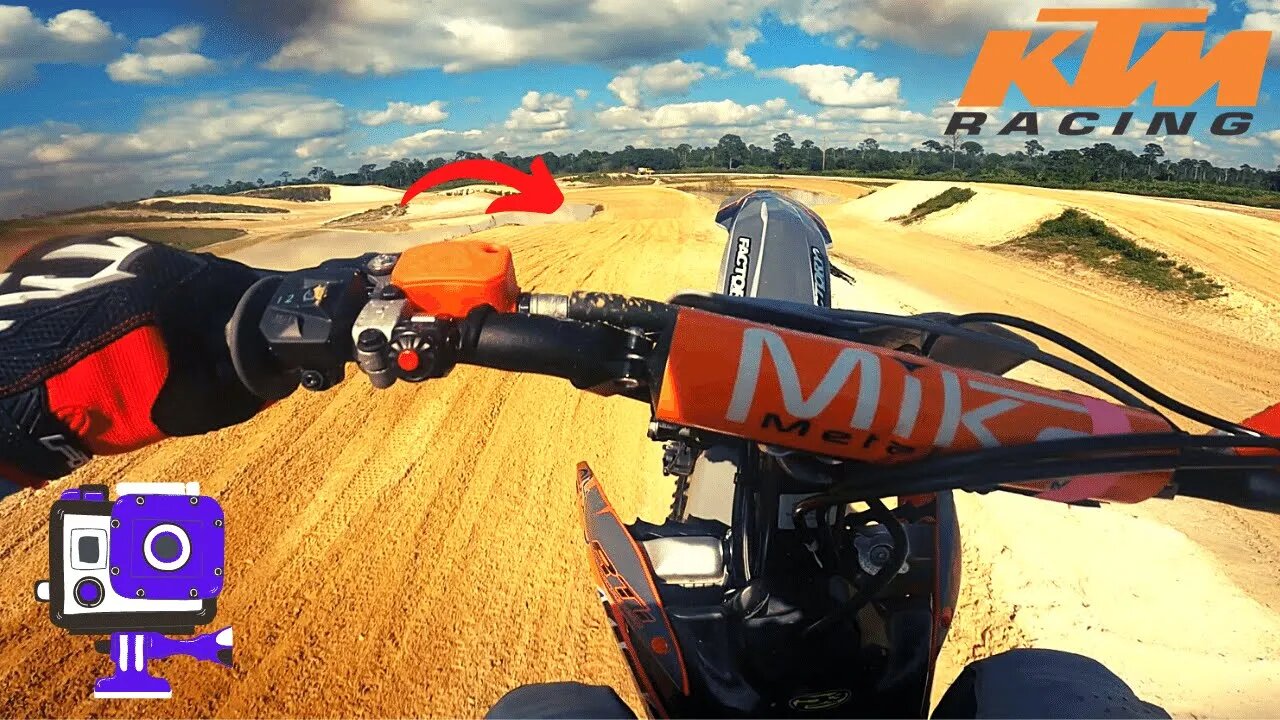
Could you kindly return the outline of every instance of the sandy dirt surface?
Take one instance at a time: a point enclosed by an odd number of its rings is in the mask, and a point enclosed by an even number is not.
[[[580,394],[561,381],[462,368],[443,381],[376,392],[360,377],[322,394],[299,392],[248,423],[200,438],[176,439],[128,456],[98,459],[68,480],[0,502],[0,563],[12,591],[0,595],[0,687],[5,715],[144,717],[235,716],[479,716],[500,694],[520,683],[568,679],[611,684],[635,707],[637,699],[593,591],[573,493],[573,464],[589,459],[623,515],[661,521],[672,487],[659,473],[660,448],[643,436],[648,411],[637,403]],[[1183,717],[1268,717],[1280,706],[1280,521],[1187,500],[1080,510],[1019,497],[959,497],[966,555],[960,607],[939,668],[938,687],[948,684],[966,661],[1021,644],[1075,650],[1101,659],[1150,700]],[[1156,201],[1099,203],[1099,212],[1158,226],[1174,208],[1188,208],[1168,232],[1192,248],[1217,240],[1219,277],[1257,301],[1262,315],[1218,301],[1187,306],[1093,277],[1073,275],[991,252],[976,244],[861,215],[851,206],[875,200],[886,188],[867,198],[819,208],[836,238],[836,263],[859,276],[856,286],[835,283],[839,304],[893,312],[991,310],[1021,314],[1083,339],[1174,396],[1228,417],[1242,417],[1276,401],[1280,349],[1249,329],[1266,326],[1275,318],[1274,287],[1222,229],[1243,215]],[[90,698],[92,679],[110,666],[85,640],[55,632],[29,594],[32,581],[46,576],[48,507],[70,484],[127,480],[199,480],[227,511],[229,576],[217,623],[236,628],[235,670],[180,659],[156,662],[155,669],[175,682],[174,700],[98,703]],[[523,286],[530,291],[603,289],[658,297],[713,284],[725,233],[711,222],[714,205],[676,190],[647,186],[572,190],[568,202],[606,208],[582,224],[490,229],[476,236],[512,245]],[[297,253],[281,263],[304,265],[329,257],[337,244],[384,242],[368,232],[339,240],[291,238]],[[1016,376],[1060,388],[1072,385],[1047,371],[1019,369]],[[219,251],[252,260],[256,243],[230,242]],[[1274,238],[1251,238],[1263,255],[1280,251]],[[1065,194],[1046,198],[1072,207],[1083,200]]]

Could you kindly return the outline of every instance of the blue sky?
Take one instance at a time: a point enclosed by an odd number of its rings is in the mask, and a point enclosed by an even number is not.
[[[909,147],[940,134],[988,30],[1032,27],[1038,4],[1019,0],[411,0],[222,0],[183,2],[44,2],[0,6],[0,216],[148,194],[151,190],[235,178],[276,177],[282,169],[298,174],[317,164],[341,171],[403,157],[452,156],[456,150],[520,153],[711,143],[728,131],[765,146],[780,131],[835,147],[875,136],[885,147]],[[1274,167],[1280,159],[1280,127],[1269,99],[1279,88],[1269,65],[1252,132],[1230,141],[1209,137],[1207,116],[1189,138],[1160,138],[1171,160],[1192,155],[1222,163]],[[1280,0],[1058,0],[1045,6],[1210,7],[1210,37],[1239,29],[1280,30]],[[1001,119],[1028,107],[1016,91],[994,115]],[[993,150],[1010,150],[1026,139],[977,138]],[[1152,139],[1135,134],[1103,140],[1136,148]],[[1081,140],[1041,137],[1047,147],[1079,146]],[[1215,113],[1211,94],[1196,108],[1204,116]],[[1152,112],[1144,97],[1133,110],[1142,118]],[[1069,75],[1075,60],[1068,56],[1059,64]]]

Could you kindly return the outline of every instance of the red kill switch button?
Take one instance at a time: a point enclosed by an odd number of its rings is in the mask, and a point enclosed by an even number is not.
[[[417,352],[413,350],[402,350],[397,357],[397,364],[404,372],[413,372],[419,368],[420,363],[420,359]]]

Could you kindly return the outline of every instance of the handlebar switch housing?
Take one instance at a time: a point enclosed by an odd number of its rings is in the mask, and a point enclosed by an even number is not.
[[[400,379],[410,382],[421,382],[425,380],[446,377],[457,363],[458,332],[456,324],[452,320],[415,317],[396,326],[386,352]]]
[[[259,328],[271,351],[282,367],[299,369],[302,373],[303,386],[313,390],[325,390],[341,379],[344,365],[352,356],[353,349],[350,328],[368,298],[368,280],[361,268],[354,263],[322,265],[310,270],[287,275],[277,289],[261,319]]]

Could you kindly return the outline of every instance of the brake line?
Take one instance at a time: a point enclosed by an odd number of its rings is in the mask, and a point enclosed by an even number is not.
[[[1044,325],[1012,315],[985,312],[967,314],[948,319],[945,323],[958,325],[968,322],[987,322],[1005,325],[1026,331],[1055,343],[1085,359],[1114,376],[1120,381],[1148,399],[1187,418],[1235,435],[1260,436],[1256,432],[1230,421],[1217,417],[1181,402],[1157,390],[1116,363],[1079,341]],[[932,335],[926,339],[922,352],[926,355],[938,336]]]

